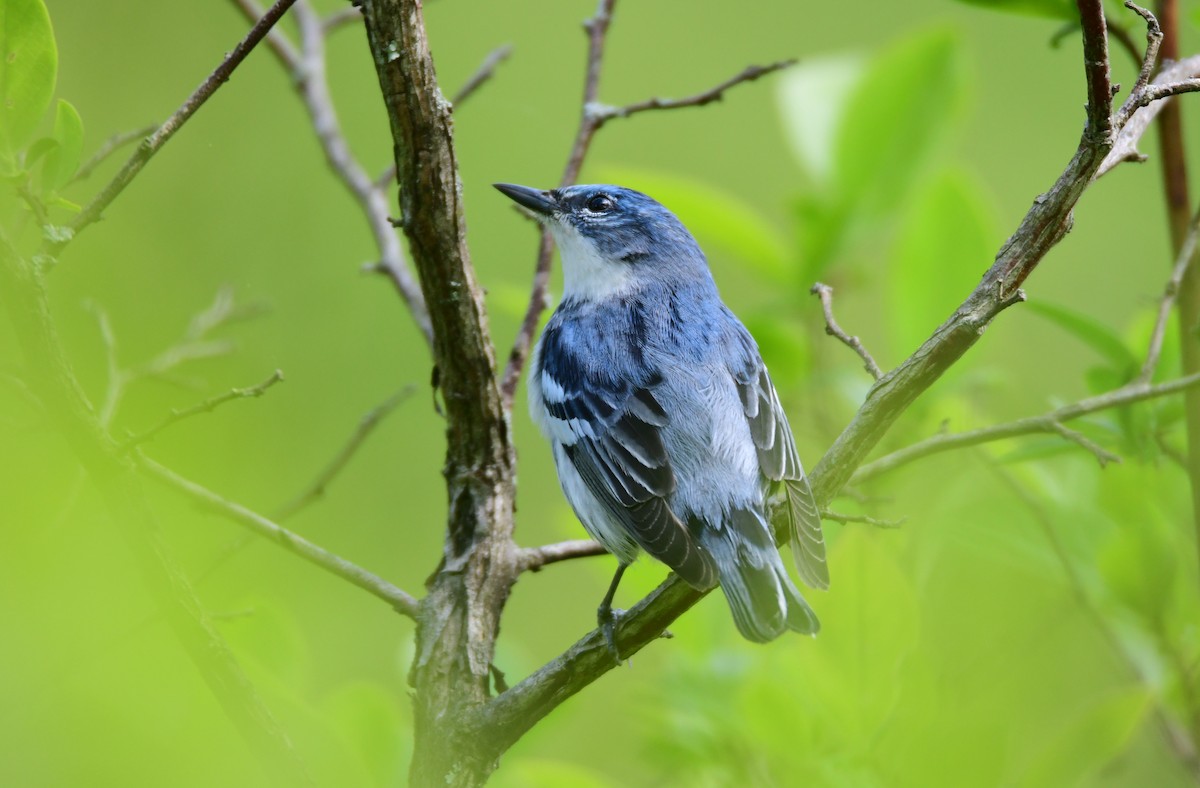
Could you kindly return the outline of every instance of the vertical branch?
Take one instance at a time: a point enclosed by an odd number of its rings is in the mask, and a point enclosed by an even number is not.
[[[1192,212],[1188,185],[1182,115],[1177,98],[1167,98],[1161,112],[1158,124],[1158,135],[1161,151],[1161,171],[1164,196],[1174,259],[1179,256],[1186,242]],[[1190,265],[1185,272],[1177,293],[1179,316],[1182,373],[1186,375],[1200,370],[1200,340],[1195,333],[1200,326],[1200,265]],[[1198,550],[1200,550],[1200,392],[1192,391],[1185,394],[1184,405],[1187,437],[1186,468],[1192,494],[1193,518]],[[1177,0],[1159,0],[1158,15],[1163,37],[1160,52],[1162,60],[1174,60],[1179,58],[1179,12]]]
[[[513,534],[514,458],[482,297],[469,256],[450,106],[440,91],[424,27],[421,0],[364,0],[362,6],[368,38],[392,131],[400,202],[400,221],[419,275],[433,331],[433,353],[447,421],[447,454],[444,469],[448,491],[448,524],[442,562],[418,613],[417,651],[409,678],[416,690],[414,702],[414,758],[409,776],[413,785],[480,785],[496,766],[493,758],[482,757],[461,724],[473,708],[487,701],[492,657],[500,614],[517,572]]]

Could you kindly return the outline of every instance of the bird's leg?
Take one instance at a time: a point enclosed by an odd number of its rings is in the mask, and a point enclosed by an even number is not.
[[[608,590],[597,610],[597,619],[599,627],[604,635],[608,647],[617,663],[621,664],[621,656],[615,640],[615,628],[619,611],[614,611],[611,605],[623,574],[628,564],[619,563]]]

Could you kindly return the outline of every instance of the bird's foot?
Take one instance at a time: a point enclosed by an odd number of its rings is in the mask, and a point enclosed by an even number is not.
[[[609,606],[603,605],[597,610],[597,619],[599,628],[604,636],[607,647],[618,665],[622,664],[621,654],[616,641],[616,627],[623,610],[614,609]]]

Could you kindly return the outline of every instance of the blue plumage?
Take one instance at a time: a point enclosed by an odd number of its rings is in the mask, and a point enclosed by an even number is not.
[[[646,195],[616,186],[595,185],[545,191],[498,183],[497,188],[533,212],[552,231],[563,259],[564,295],[535,349],[529,378],[530,412],[550,440],[564,493],[589,533],[617,557],[620,568],[598,613],[612,644],[611,600],[622,571],[642,549],[668,565],[693,586],[704,589],[720,583],[740,632],[751,641],[765,642],[790,629],[815,635],[819,623],[784,570],[767,515],[790,532],[799,575],[810,587],[827,588],[828,579],[818,510],[798,459],[788,424],[753,338],[721,300],[703,254],[693,237],[671,212]]]

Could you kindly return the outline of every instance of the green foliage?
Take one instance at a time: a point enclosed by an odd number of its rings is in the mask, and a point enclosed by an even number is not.
[[[83,123],[77,111],[69,102],[59,99],[54,122],[53,139],[56,144],[46,155],[43,171],[43,192],[50,193],[59,191],[69,184],[82,161],[83,139]]]
[[[1063,306],[1037,301],[1031,301],[1026,305],[1031,313],[1044,318],[1072,335],[1099,354],[1108,362],[1109,368],[1119,375],[1132,376],[1140,363],[1116,331],[1098,320],[1080,312]],[[1109,385],[1104,390],[1116,387]]]
[[[52,98],[57,75],[57,51],[48,13],[42,0],[0,0],[0,161],[11,171],[17,153],[31,138]]]

